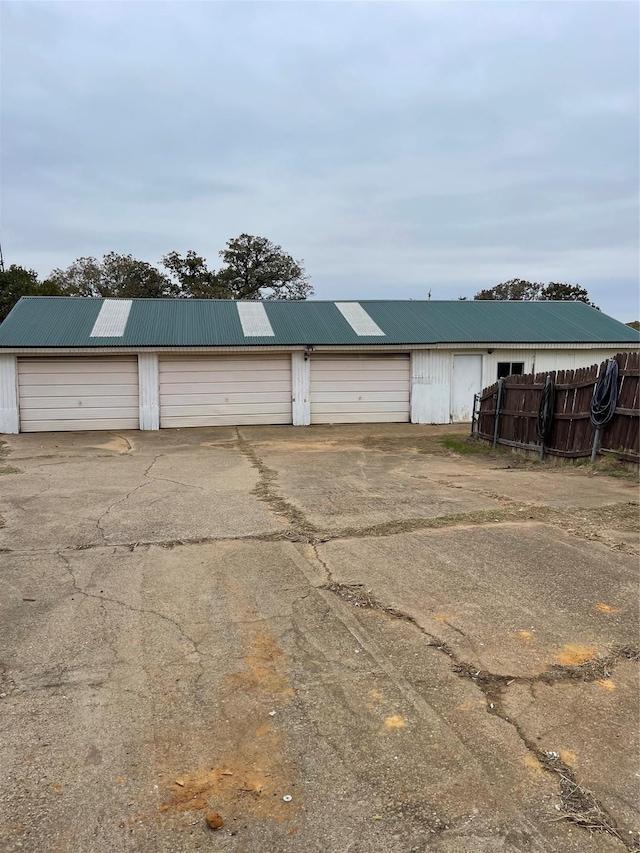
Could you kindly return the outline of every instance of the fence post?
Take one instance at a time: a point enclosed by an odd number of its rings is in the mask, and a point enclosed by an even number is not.
[[[498,385],[494,426],[494,430],[492,446],[494,448],[497,446],[499,434],[499,426],[500,412],[504,390],[505,380],[504,378],[499,378]]]
[[[471,437],[473,437],[476,431],[475,426],[476,428],[477,408],[479,400],[479,394],[474,394],[473,403],[471,425]]]

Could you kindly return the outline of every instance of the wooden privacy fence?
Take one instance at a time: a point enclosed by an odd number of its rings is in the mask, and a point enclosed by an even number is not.
[[[590,407],[597,378],[607,365],[606,361],[601,364],[582,369],[510,376],[493,384],[476,397],[472,433],[497,444],[512,446],[568,458],[590,457],[596,438],[596,429],[590,421]],[[634,352],[615,355],[619,367],[617,405],[612,419],[602,428],[596,448],[597,452],[614,455],[625,461],[640,462],[639,430],[640,422],[640,353]],[[555,381],[555,399],[550,431],[542,444],[538,434],[538,416],[547,375]]]

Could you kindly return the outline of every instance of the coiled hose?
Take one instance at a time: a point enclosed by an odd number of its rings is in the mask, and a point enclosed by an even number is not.
[[[537,434],[542,443],[547,438],[551,430],[555,403],[555,384],[553,378],[549,375],[547,375],[541,396],[538,413],[537,424]]]
[[[618,376],[619,370],[617,360],[609,359],[604,370],[599,375],[595,386],[590,408],[590,420],[594,427],[600,429],[612,419],[617,405],[618,395]]]

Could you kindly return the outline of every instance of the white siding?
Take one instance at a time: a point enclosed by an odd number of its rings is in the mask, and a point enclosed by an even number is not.
[[[410,407],[410,356],[403,354],[362,355],[348,354],[322,355],[318,354],[311,357],[310,399],[311,403],[311,423],[349,423],[404,422],[409,421]]]
[[[451,393],[450,378],[452,366],[452,355],[450,351],[432,350],[416,350],[411,353],[411,422],[423,424],[435,423],[448,423],[450,419],[450,401]]]
[[[106,357],[19,358],[18,365],[20,427],[23,432],[126,429],[137,429],[139,424],[137,357],[133,356]]]
[[[157,353],[138,353],[139,394],[139,417],[141,430],[159,430],[159,378],[158,357]]]
[[[19,432],[17,369],[17,361],[14,354],[0,353],[0,433],[9,434],[14,434]]]
[[[167,356],[159,359],[160,408],[160,427],[166,427],[265,424],[291,424],[292,417],[291,355],[287,353],[280,354],[211,356]]]
[[[573,350],[555,350],[539,351],[535,353],[535,372],[538,373],[557,370],[571,370],[590,366],[594,364],[598,364],[620,352],[620,347],[611,349]]]
[[[293,424],[297,426],[304,426],[310,424],[310,360],[307,353],[299,352],[295,352],[291,354],[292,366],[292,406]]]
[[[472,354],[454,353],[453,360],[451,406],[451,420],[455,423],[471,422],[475,395],[480,394],[482,390],[482,362],[483,356],[479,354]]]
[[[497,366],[499,362],[524,362],[524,373],[539,373],[558,370],[571,370],[598,364],[621,351],[619,347],[612,348],[560,349],[529,349],[495,349],[492,353],[484,355],[483,364],[483,388],[493,384],[497,379]]]

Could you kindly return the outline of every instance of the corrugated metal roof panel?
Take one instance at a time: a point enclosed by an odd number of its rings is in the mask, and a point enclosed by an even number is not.
[[[573,302],[414,301],[373,300],[361,302],[366,312],[385,335],[358,335],[333,302],[309,301],[268,301],[262,302],[274,335],[245,337],[235,301],[228,300],[134,299],[122,337],[91,337],[91,332],[104,300],[74,297],[23,297],[0,327],[0,347],[93,347],[214,346],[414,344],[473,343],[640,343],[640,335],[634,330],[583,303]]]

